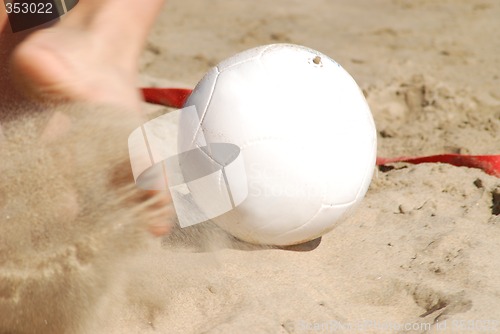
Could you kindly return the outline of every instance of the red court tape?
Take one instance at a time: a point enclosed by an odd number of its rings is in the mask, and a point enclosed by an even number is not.
[[[417,157],[377,158],[377,165],[385,165],[397,162],[403,162],[415,164],[424,163],[446,163],[456,166],[460,166],[478,168],[493,176],[500,177],[500,155],[471,155],[449,154],[440,154],[431,156]],[[191,89],[171,88],[143,88],[142,91],[145,101],[150,103],[162,105],[174,108],[182,108],[192,91]]]
[[[165,106],[175,108],[182,108],[192,91],[191,89],[171,88],[143,88],[142,91],[143,96],[146,102]]]
[[[396,162],[403,162],[415,164],[424,163],[447,163],[456,166],[460,166],[478,168],[491,175],[498,177],[500,177],[500,155],[471,155],[449,154],[441,154],[437,155],[420,157],[408,157],[386,158],[377,157],[377,165],[385,165]]]

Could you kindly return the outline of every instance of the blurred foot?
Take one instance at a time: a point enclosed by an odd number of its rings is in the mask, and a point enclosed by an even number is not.
[[[68,100],[112,104],[132,110],[139,111],[141,98],[136,87],[136,80],[137,70],[135,62],[136,51],[128,49],[133,47],[121,42],[110,41],[99,36],[99,32],[95,32],[91,29],[71,26],[70,18],[51,28],[38,31],[29,36],[15,49],[12,59],[13,80],[22,91],[31,98],[55,101]]]

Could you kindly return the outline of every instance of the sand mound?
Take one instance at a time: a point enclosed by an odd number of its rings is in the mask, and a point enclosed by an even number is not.
[[[500,104],[492,105],[475,97],[475,93],[469,89],[454,87],[429,76],[417,75],[397,80],[395,78],[391,83],[366,88],[365,93],[375,118],[380,137],[379,156],[428,155],[446,153],[477,154],[498,154],[500,137]]]

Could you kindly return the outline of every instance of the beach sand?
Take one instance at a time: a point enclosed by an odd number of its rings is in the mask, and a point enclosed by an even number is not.
[[[479,170],[442,164],[409,165],[400,163],[385,171],[376,170],[370,189],[358,210],[323,238],[316,248],[303,252],[246,245],[235,240],[208,222],[189,229],[178,230],[162,240],[151,239],[133,229],[124,235],[116,233],[97,240],[110,246],[95,245],[106,250],[89,262],[87,272],[66,274],[76,282],[65,291],[63,283],[40,295],[46,300],[41,305],[54,311],[32,316],[33,322],[11,327],[34,333],[48,333],[50,328],[87,333],[500,333],[500,203],[500,180]],[[141,61],[141,85],[193,87],[208,69],[227,57],[245,49],[265,44],[287,42],[304,45],[325,53],[340,63],[356,80],[365,93],[377,126],[379,156],[424,155],[443,153],[500,154],[500,39],[496,38],[500,27],[500,2],[493,0],[360,0],[258,1],[218,0],[207,1],[169,0],[151,33]],[[0,288],[0,301],[10,298],[15,287],[3,284]],[[80,233],[92,232],[91,236],[101,236],[97,222],[89,231],[80,226]],[[42,320],[44,316],[51,321],[65,320],[53,328]],[[76,293],[75,299],[60,299],[66,292]],[[78,237],[73,233],[70,239],[57,242],[73,244]],[[146,106],[151,111],[163,112],[162,107]],[[28,301],[23,307],[40,307]],[[66,282],[62,273],[55,282]],[[109,219],[112,210],[108,208],[105,218]],[[128,210],[118,210],[128,217]]]

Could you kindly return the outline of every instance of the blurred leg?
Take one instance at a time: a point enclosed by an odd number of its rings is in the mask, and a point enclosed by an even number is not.
[[[23,110],[43,111],[44,106],[38,101],[80,101],[113,104],[139,113],[141,99],[136,84],[139,57],[149,31],[164,0],[81,0],[79,4],[58,23],[49,28],[40,30],[0,34],[0,122],[19,113]],[[64,117],[54,117],[49,123],[45,132],[52,136],[63,133],[71,126]],[[168,232],[170,223],[165,219],[151,222],[149,230],[155,235],[161,235]],[[7,24],[7,18],[2,4],[0,12],[0,30]],[[164,201],[165,206],[170,203],[170,197],[166,195]],[[0,142],[3,135],[0,126]],[[129,174],[126,179],[131,180]],[[151,193],[148,197],[155,195]],[[169,216],[175,215],[171,212]]]

